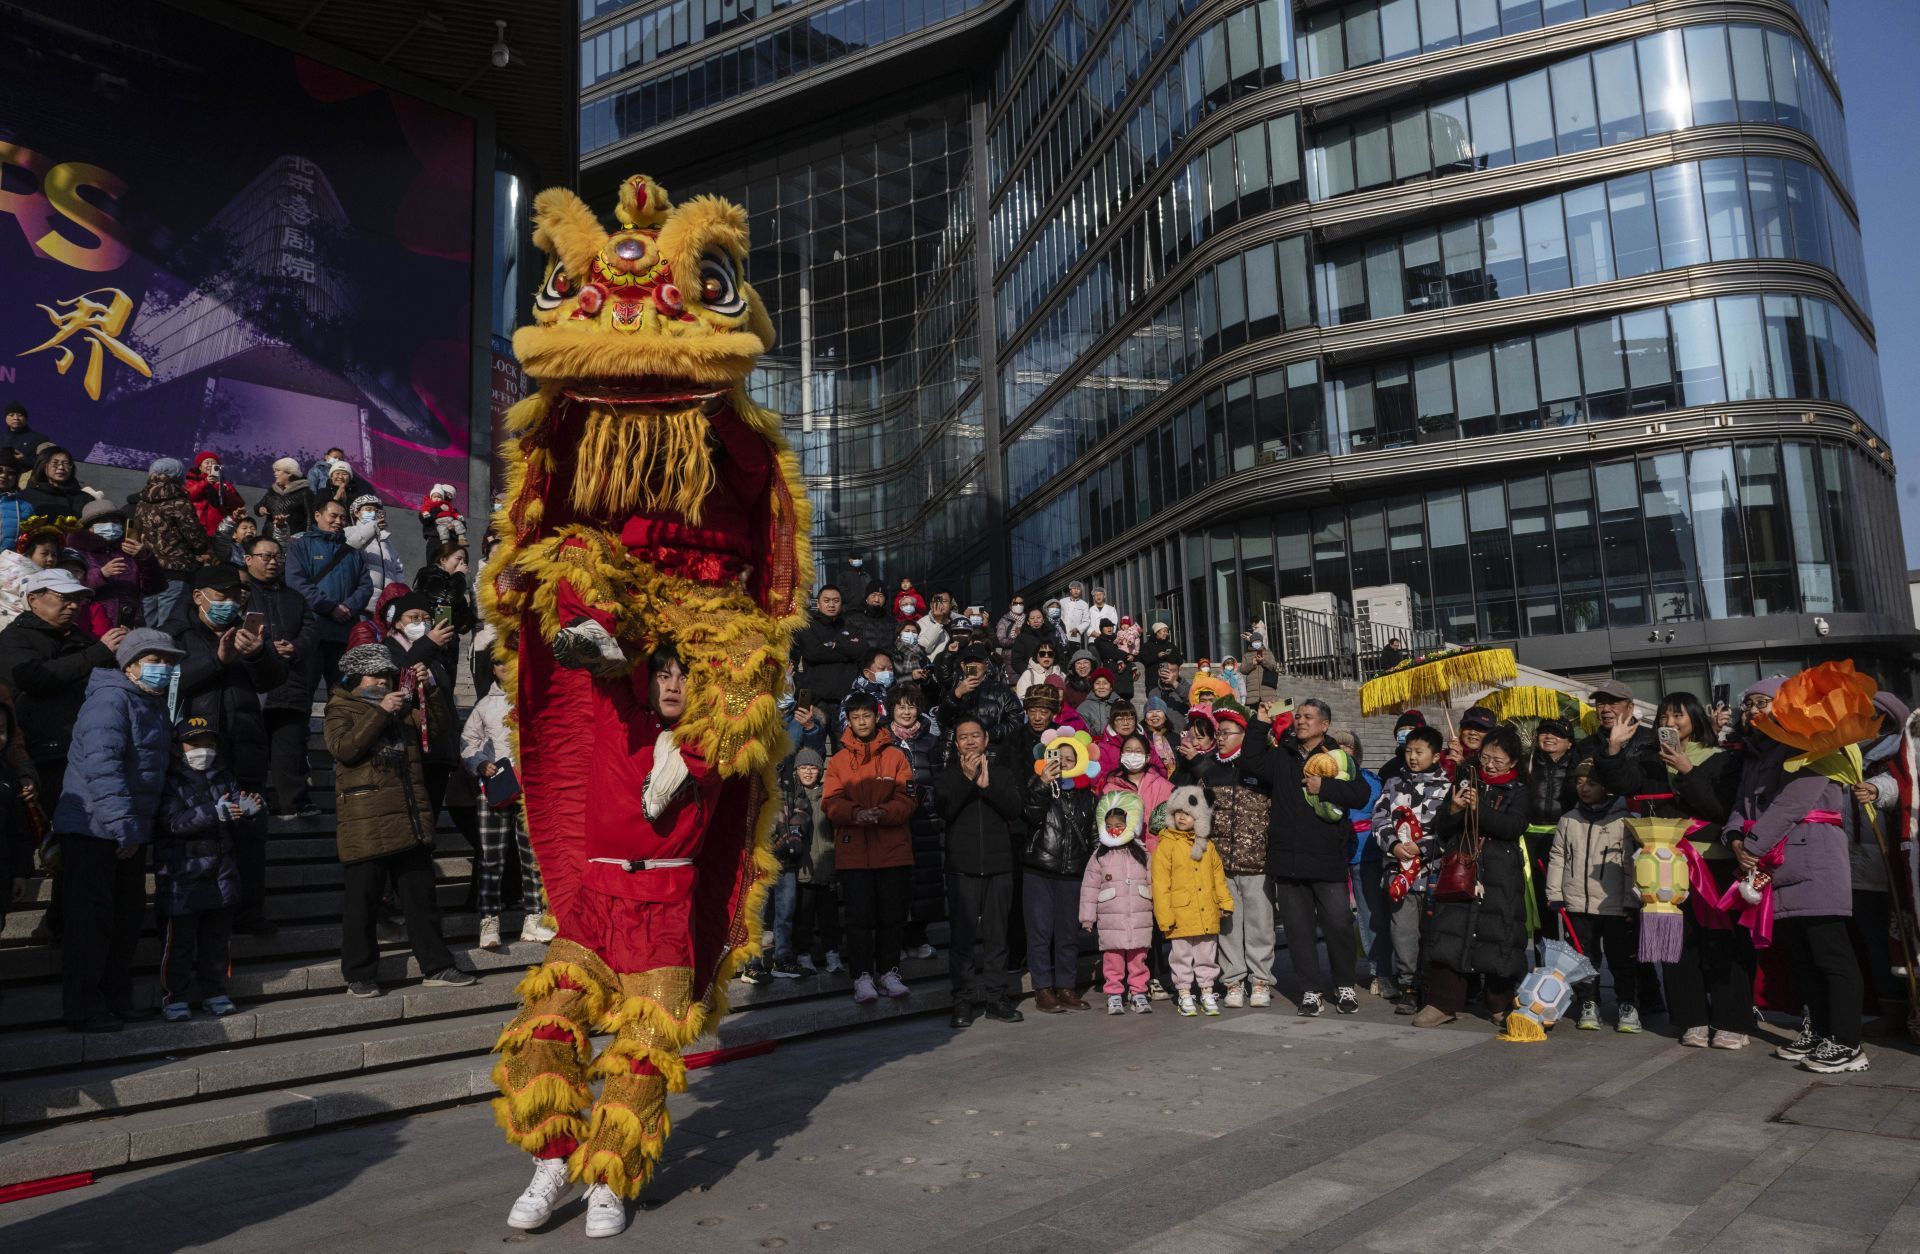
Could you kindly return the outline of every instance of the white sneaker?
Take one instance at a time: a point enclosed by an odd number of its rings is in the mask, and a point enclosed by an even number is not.
[[[530,913],[525,917],[520,934],[521,941],[535,943],[549,943],[556,938],[557,932],[553,928],[546,926],[541,915],[537,913]]]
[[[510,1227],[523,1230],[537,1229],[548,1221],[554,1207],[570,1189],[566,1158],[545,1158],[536,1160],[532,1180],[513,1205],[507,1222]]]
[[[1271,1005],[1271,993],[1267,984],[1255,982],[1247,998],[1247,1006],[1254,1008],[1265,1008]]]
[[[1227,1008],[1238,1009],[1243,1008],[1246,1003],[1245,987],[1240,983],[1236,982],[1229,987],[1225,995],[1224,1004]]]
[[[909,996],[910,990],[900,977],[897,968],[884,973],[880,978],[879,985],[880,992],[889,997],[897,999]]]
[[[586,1194],[585,1235],[590,1238],[619,1236],[626,1228],[628,1220],[625,1202],[605,1183],[595,1183]]]
[[[1178,1000],[1178,1013],[1184,1017],[1196,1017],[1199,1012],[1195,1001],[1191,993],[1182,992]]]
[[[487,950],[499,950],[502,946],[499,919],[497,915],[482,916],[479,930],[478,947]]]
[[[924,942],[919,945],[910,947],[902,951],[902,960],[924,960],[932,958],[935,953],[934,947],[930,944]]]
[[[1125,1002],[1122,994],[1110,994],[1107,998],[1107,1014],[1112,1015],[1123,1015],[1125,1011]]]
[[[838,952],[834,950],[829,950],[826,955],[826,972],[831,973],[843,971],[845,967]]]
[[[1200,997],[1200,1002],[1203,1013],[1208,1016],[1217,1016],[1220,1011],[1220,1005],[1214,993],[1209,990],[1202,993]]]
[[[797,959],[798,965],[806,972],[810,974],[817,974],[817,968],[810,954],[802,954]]]

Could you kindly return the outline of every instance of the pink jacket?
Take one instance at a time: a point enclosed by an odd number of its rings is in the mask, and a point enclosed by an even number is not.
[[[1140,837],[1150,858],[1157,846],[1159,836],[1150,821],[1156,808],[1171,797],[1174,785],[1157,769],[1151,768],[1144,772],[1137,787],[1127,782],[1117,771],[1117,754],[1114,769],[1109,771],[1103,766],[1103,781],[1102,794],[1117,791],[1133,793],[1139,798],[1147,824]],[[1101,810],[1096,805],[1096,820]]]
[[[1137,857],[1135,851],[1123,846],[1118,848],[1101,847],[1089,863],[1082,881],[1078,919],[1084,929],[1097,930],[1100,949],[1143,949],[1151,945],[1154,922],[1149,864]]]

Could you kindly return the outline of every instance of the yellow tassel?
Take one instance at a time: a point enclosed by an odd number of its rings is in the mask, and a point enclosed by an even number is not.
[[[515,990],[523,1005],[531,1005],[557,992],[576,992],[582,997],[582,1017],[589,1022],[597,1022],[605,1009],[606,995],[604,986],[586,966],[562,959],[554,960],[551,948],[549,961],[528,971]],[[558,981],[563,974],[575,988],[563,988]],[[555,941],[554,947],[564,946],[567,942]]]
[[[1548,1038],[1541,1024],[1532,1018],[1515,1013],[1510,1013],[1507,1018],[1505,1028],[1497,1039],[1513,1043],[1541,1043]]]
[[[698,525],[704,500],[716,483],[709,440],[711,425],[697,408],[670,414],[630,407],[617,408],[595,404],[590,410],[579,440],[571,500],[583,515],[618,519],[639,511],[679,511],[691,524]]]
[[[563,1015],[549,1013],[514,1019],[503,1031],[493,1048],[494,1052],[507,1052],[525,1049],[534,1039],[534,1031],[543,1027],[567,1030],[573,1043],[573,1051],[577,1059],[584,1063],[593,1056],[590,1042],[582,1026]]]
[[[548,1117],[531,1129],[521,1131],[514,1124],[510,1113],[505,1107],[502,1099],[496,1099],[492,1102],[497,1125],[504,1131],[507,1142],[529,1153],[537,1153],[553,1139],[565,1137],[578,1141],[585,1135],[586,1121],[577,1115],[555,1114]]]
[[[618,1040],[606,1047],[589,1069],[589,1077],[608,1078],[634,1075],[631,1062],[636,1058],[645,1058],[659,1072],[669,1092],[685,1092],[687,1088],[687,1068],[684,1060],[677,1052],[649,1045],[642,1041],[627,1038]]]
[[[1448,697],[1451,693],[1475,684],[1488,685],[1512,681],[1518,676],[1517,659],[1510,649],[1477,649],[1470,652],[1422,663],[1369,680],[1361,689],[1362,713],[1364,717],[1396,709],[1403,709],[1417,700]]]
[[[663,1154],[665,1141],[671,1130],[671,1118],[663,1108],[657,1118],[657,1132],[649,1135],[634,1112],[626,1107],[603,1105],[595,1109],[591,1128],[569,1159],[570,1177],[582,1183],[602,1182],[617,1194],[630,1200],[641,1192],[651,1175],[654,1165]],[[603,1130],[616,1130],[621,1148],[610,1148],[596,1143]]]

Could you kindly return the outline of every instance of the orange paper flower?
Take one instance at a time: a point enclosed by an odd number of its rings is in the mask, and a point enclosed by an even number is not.
[[[1878,687],[1875,677],[1857,672],[1849,659],[1822,664],[1794,675],[1782,684],[1768,712],[1756,715],[1753,720],[1757,729],[1774,740],[1801,750],[1808,758],[1817,759],[1877,735],[1882,716],[1872,703]]]

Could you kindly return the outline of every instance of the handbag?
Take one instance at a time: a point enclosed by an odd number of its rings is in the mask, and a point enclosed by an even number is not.
[[[1478,805],[1466,813],[1464,834],[1456,846],[1442,857],[1430,898],[1436,902],[1471,902],[1480,895],[1479,862],[1483,842],[1479,832]]]

